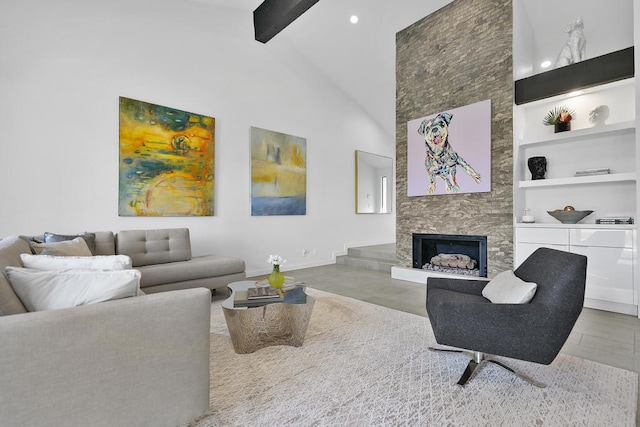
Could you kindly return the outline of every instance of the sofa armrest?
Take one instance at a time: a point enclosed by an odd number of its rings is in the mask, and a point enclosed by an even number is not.
[[[199,288],[136,297],[67,309],[21,314],[0,317],[0,380],[0,421],[3,426],[69,426],[74,425],[109,426],[135,426],[139,425],[176,426],[206,412],[209,406],[209,365],[210,291]]]

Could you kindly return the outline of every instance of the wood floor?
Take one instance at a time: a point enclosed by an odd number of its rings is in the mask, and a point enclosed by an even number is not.
[[[365,269],[343,265],[336,264],[326,266],[288,271],[284,274],[305,281],[310,287],[427,317],[425,305],[426,297],[426,285],[393,279],[388,272]],[[637,317],[584,308],[562,352],[571,355],[632,371],[640,372],[640,321]]]

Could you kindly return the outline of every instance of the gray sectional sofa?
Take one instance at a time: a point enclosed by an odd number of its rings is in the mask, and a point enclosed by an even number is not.
[[[96,255],[125,254],[132,258],[133,266],[141,271],[141,287],[146,295],[63,309],[28,313],[3,273],[6,266],[21,266],[20,253],[32,253],[28,239],[14,235],[0,240],[0,364],[0,426],[75,426],[80,425],[103,426],[177,426],[206,412],[209,406],[209,341],[211,290],[244,278],[244,262],[237,259],[213,256],[191,257],[188,229],[96,232]]]
[[[175,229],[133,230],[120,231],[116,234],[109,232],[96,232],[96,254],[103,255],[123,254],[131,257],[133,266],[141,272],[141,290],[146,293],[153,293],[163,291],[200,287],[205,287],[211,290],[225,288],[228,283],[245,279],[245,264],[242,259],[216,255],[211,255],[192,257],[189,231],[186,227]]]

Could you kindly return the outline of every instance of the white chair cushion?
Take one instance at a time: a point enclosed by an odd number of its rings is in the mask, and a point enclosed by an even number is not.
[[[517,277],[511,270],[500,273],[485,286],[481,294],[493,303],[514,304],[522,304],[529,303],[533,298],[537,288],[537,284],[532,282],[526,282]]]
[[[86,256],[62,256],[44,255],[20,254],[23,267],[32,269],[43,270],[57,270],[80,269],[113,270],[122,270],[132,268],[132,262],[130,257],[125,255],[94,256],[90,257]]]
[[[140,272],[132,269],[115,271],[101,270],[82,270],[78,269],[59,271],[49,271],[12,267],[6,267],[5,271],[11,285],[29,312],[64,308],[135,296],[139,290]]]

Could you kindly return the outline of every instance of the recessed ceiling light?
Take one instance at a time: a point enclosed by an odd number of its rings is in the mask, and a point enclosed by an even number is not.
[[[350,22],[353,24],[356,24],[357,23],[359,19],[357,15],[352,15],[350,18]]]
[[[543,62],[542,61],[541,66],[543,68],[547,68],[551,65],[551,61],[547,60]]]

